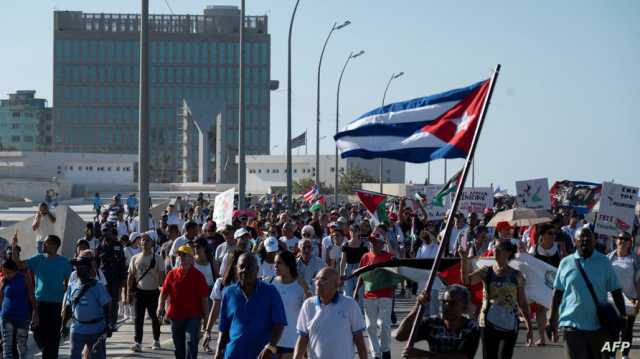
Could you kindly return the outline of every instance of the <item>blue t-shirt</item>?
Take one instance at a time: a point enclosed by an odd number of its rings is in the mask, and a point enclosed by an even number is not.
[[[4,319],[12,321],[15,323],[23,323],[29,320],[31,307],[26,286],[26,281],[25,276],[22,272],[17,272],[13,279],[9,280],[5,278],[5,282],[3,290],[3,299],[1,307],[0,316]]]
[[[64,281],[69,278],[72,271],[72,267],[68,259],[62,256],[57,256],[50,258],[42,254],[38,254],[29,258],[25,261],[28,267],[35,275],[35,297],[37,301],[62,303],[64,294]]]
[[[582,330],[594,331],[600,329],[600,325],[597,316],[596,306],[584,279],[576,266],[575,259],[578,259],[593,287],[599,302],[603,304],[608,302],[608,293],[620,288],[615,272],[608,258],[595,250],[589,258],[582,258],[577,252],[562,259],[556,275],[553,287],[564,292],[559,310],[559,327],[572,327]]]
[[[82,284],[79,279],[69,284],[65,297],[65,302],[72,307],[72,320],[70,332],[80,334],[96,334],[105,332],[106,319],[104,316],[103,306],[110,302],[111,298],[104,285],[98,282],[84,293],[77,305],[74,305],[73,300],[82,289]],[[95,320],[102,318],[98,323],[87,324],[81,323]]]
[[[225,359],[233,359],[256,358],[270,340],[273,326],[279,324],[286,326],[287,322],[283,304],[280,295],[275,287],[262,281],[258,280],[255,290],[249,298],[247,298],[238,283],[226,288],[223,293],[220,315],[219,328],[220,332],[229,332],[229,341],[225,349]]]

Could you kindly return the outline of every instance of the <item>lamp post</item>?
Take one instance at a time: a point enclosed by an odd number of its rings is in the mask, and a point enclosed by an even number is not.
[[[292,33],[293,25],[296,13],[300,0],[296,0],[296,2],[291,16],[288,37],[288,66],[287,71],[288,75],[287,86],[287,147],[286,151],[287,177],[287,202],[288,208],[292,208],[292,157],[291,134],[291,82],[292,84],[291,77],[291,62]]]
[[[246,198],[246,173],[245,150],[245,140],[244,133],[245,129],[244,112],[244,90],[245,82],[244,61],[245,55],[244,40],[245,18],[245,0],[241,0],[241,6],[239,38],[239,106],[238,131],[239,135],[238,142],[238,155],[239,159],[238,170],[238,209],[242,210],[246,209],[245,196]]]
[[[391,83],[393,80],[398,78],[404,75],[404,72],[401,72],[397,73],[393,73],[389,79],[386,86],[383,96],[382,101],[382,107],[384,107],[387,93]],[[379,192],[383,194],[383,159],[382,156],[379,160]]]
[[[321,67],[324,53],[328,42],[333,32],[337,30],[341,29],[351,24],[351,22],[347,20],[343,24],[339,25],[336,23],[334,23],[324,43],[320,57],[318,65],[317,76],[317,99],[316,107],[317,105],[316,118],[317,121],[316,126],[316,138],[315,175],[315,181],[316,185],[320,186],[320,177],[319,173],[320,165],[320,154],[319,156],[320,148],[320,83]]]
[[[339,130],[339,110],[340,90],[342,79],[347,66],[351,59],[357,58],[366,52],[362,50],[354,54],[352,51],[345,62],[340,75],[338,84],[337,88],[336,101],[336,135]],[[339,170],[339,161],[338,148],[336,144],[335,153],[335,172],[334,185],[334,203],[337,204],[338,202],[338,192]]]
[[[140,198],[139,212],[140,228],[143,232],[148,230],[150,201],[149,194],[149,174],[150,170],[149,155],[149,61],[148,52],[149,48],[148,35],[148,20],[149,0],[141,0],[141,7],[140,30],[140,56],[139,105],[139,171],[138,186]]]

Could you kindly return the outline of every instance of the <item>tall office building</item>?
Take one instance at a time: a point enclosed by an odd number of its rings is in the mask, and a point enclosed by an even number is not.
[[[54,147],[56,151],[79,152],[138,153],[139,46],[139,14],[95,14],[76,11],[54,11]],[[180,181],[188,177],[183,174],[185,149],[195,147],[197,143],[183,143],[196,137],[194,126],[185,127],[183,119],[183,102],[217,103],[223,113],[221,133],[209,133],[211,139],[225,138],[227,144],[224,149],[228,158],[236,158],[238,133],[239,29],[239,8],[232,6],[215,6],[206,8],[203,15],[150,15],[150,115],[151,175],[153,181]],[[245,113],[247,154],[269,154],[270,118],[270,40],[266,16],[245,16],[245,56],[246,86]],[[238,176],[235,161],[230,161],[222,173],[207,175],[209,181],[234,182]],[[210,161],[216,162],[215,146],[211,146]]]
[[[9,95],[9,98],[0,100],[0,150],[9,151],[34,151],[45,152],[51,150],[52,137],[51,114],[51,108],[46,106],[47,100],[35,98],[36,91],[32,90],[21,90]]]

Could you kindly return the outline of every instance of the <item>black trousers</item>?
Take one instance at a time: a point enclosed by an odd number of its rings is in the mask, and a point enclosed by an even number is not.
[[[143,328],[145,315],[145,311],[150,315],[152,325],[153,340],[159,340],[160,334],[160,324],[157,315],[157,311],[158,301],[160,293],[159,289],[153,290],[143,290],[137,289],[135,296],[135,343],[142,343],[143,333]]]
[[[42,302],[40,301],[36,303],[39,317],[39,324],[34,332],[34,336],[38,336],[40,343],[42,346],[42,359],[57,359],[58,355],[60,340],[60,333],[62,325],[61,311],[62,307],[62,303],[48,302]]]
[[[622,331],[621,336],[621,341],[627,341],[631,343],[632,343],[633,335],[633,329],[636,316],[633,316],[629,315],[627,321],[625,321]],[[630,351],[630,348],[626,348],[622,353],[623,356],[628,356]]]
[[[121,287],[122,289],[121,283],[107,283],[106,288],[112,300],[111,305],[111,320],[112,318],[111,324],[114,328],[117,324],[118,320],[118,315],[119,305],[121,294]]]
[[[586,359],[609,358],[610,353],[605,351],[601,351],[607,338],[605,333],[598,331],[586,331],[569,328],[564,328],[563,335],[565,343],[565,357],[572,359]]]
[[[483,355],[483,359],[508,359],[512,358],[513,353],[518,333],[517,331],[509,332],[496,330],[488,325],[481,328],[481,335]]]

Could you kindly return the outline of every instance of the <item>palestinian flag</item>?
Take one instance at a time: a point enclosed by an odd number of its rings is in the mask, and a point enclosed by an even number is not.
[[[355,193],[364,207],[368,210],[371,215],[378,223],[382,223],[383,221],[388,220],[386,208],[386,195],[368,192],[360,191],[356,191]]]
[[[318,199],[309,209],[310,212],[315,212],[322,209],[326,203],[324,195],[320,195]]]
[[[460,170],[451,178],[447,182],[441,190],[435,195],[431,201],[431,205],[439,207],[444,207],[444,198],[449,194],[456,191],[462,175],[462,170]]]

